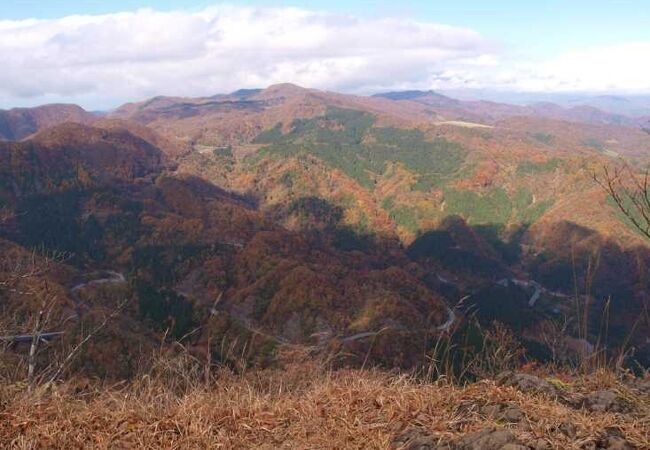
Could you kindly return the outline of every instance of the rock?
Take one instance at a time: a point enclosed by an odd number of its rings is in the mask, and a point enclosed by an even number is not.
[[[446,447],[441,444],[439,439],[427,433],[423,430],[418,428],[412,428],[407,430],[393,440],[391,447],[391,449],[398,450],[452,450],[449,446]]]
[[[494,418],[500,415],[504,407],[503,405],[499,404],[489,404],[491,405],[486,405],[480,408],[480,413],[485,416],[488,417]]]
[[[531,447],[522,445],[510,431],[501,429],[492,428],[488,428],[481,431],[468,434],[454,442],[444,442],[440,439],[428,434],[424,430],[418,429],[412,429],[408,430],[396,438],[392,443],[391,448],[394,450],[532,450],[546,450],[548,447]]]
[[[626,440],[621,431],[616,428],[606,428],[597,439],[590,440],[582,445],[580,449],[587,450],[636,450],[636,447]]]
[[[565,423],[560,424],[558,428],[558,430],[568,437],[571,438],[575,438],[575,437],[577,433],[577,428],[574,423],[567,422],[563,422]]]
[[[582,402],[582,407],[592,412],[608,412],[623,413],[630,412],[633,408],[627,401],[623,399],[615,392],[610,390],[598,391],[587,395]]]
[[[581,450],[600,450],[602,449],[597,449],[596,444],[596,442],[592,440],[591,440],[584,442],[580,447]]]
[[[637,447],[634,446],[626,440],[623,434],[620,430],[616,428],[611,427],[605,429],[602,433],[600,438],[597,444],[599,449],[610,450],[633,450]]]
[[[515,387],[521,391],[527,393],[540,393],[555,397],[560,396],[561,392],[557,387],[546,381],[536,376],[527,374],[510,372],[504,372],[497,377],[497,382],[501,385]]]
[[[506,421],[512,423],[520,422],[525,417],[524,414],[520,408],[516,406],[509,406],[503,413],[502,418]]]
[[[480,413],[484,416],[511,423],[516,423],[521,421],[525,417],[523,412],[517,405],[511,404],[494,404],[490,405],[487,405],[480,408]]]
[[[545,440],[540,438],[534,441],[530,444],[530,447],[534,450],[551,450],[551,447],[549,443]]]
[[[606,450],[633,450],[636,448],[625,439],[620,437],[612,436],[604,440],[599,443],[599,447],[600,447]]]
[[[650,395],[650,379],[638,379],[632,386],[643,394],[648,395]]]
[[[422,436],[424,437],[416,438],[411,441],[403,448],[406,450],[443,450],[444,447],[441,446],[431,437]]]
[[[470,434],[464,437],[457,443],[455,448],[462,450],[528,450],[528,448],[520,445],[517,441],[515,436],[509,431],[500,429],[489,428],[478,432]]]

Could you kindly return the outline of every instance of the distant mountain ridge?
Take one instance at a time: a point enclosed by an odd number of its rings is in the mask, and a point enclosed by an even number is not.
[[[135,120],[145,125],[164,116],[174,120],[200,117],[237,108],[244,110],[258,109],[262,110],[284,99],[295,99],[307,96],[318,102],[338,103],[342,106],[358,106],[391,116],[399,121],[407,120],[418,122],[439,117],[449,120],[469,120],[487,124],[513,117],[544,118],[592,124],[611,124],[647,129],[650,125],[650,99],[647,112],[641,100],[630,100],[624,97],[609,96],[593,97],[591,104],[583,104],[577,100],[560,104],[548,101],[521,105],[481,100],[459,100],[431,90],[417,90],[395,91],[375,94],[369,97],[346,95],[303,88],[289,84],[280,84],[264,89],[241,89],[228,94],[218,94],[211,97],[193,98],[158,96],[142,102],[126,104],[109,113],[109,117]],[[103,117],[72,104],[50,104],[31,108],[16,108],[8,110],[0,110],[0,140],[17,141],[24,139],[43,129],[67,122],[90,124]],[[616,110],[621,112],[613,113],[608,110]],[[610,105],[622,106],[616,108]]]
[[[74,122],[86,124],[90,124],[98,118],[97,115],[91,113],[76,105],[68,104],[50,104],[32,108],[16,108],[8,110],[0,110],[0,140],[15,141],[21,140],[34,134],[43,129],[57,125],[66,122]]]
[[[644,117],[645,110],[635,110],[636,114],[631,114],[632,110],[628,108],[613,108],[608,107],[614,100],[607,101],[605,96],[599,103],[587,104],[578,103],[570,105],[561,105],[550,101],[536,102],[525,105],[519,105],[502,102],[483,100],[458,100],[434,91],[425,91],[411,90],[409,91],[399,91],[376,94],[372,97],[384,98],[395,101],[412,101],[443,108],[451,108],[458,114],[476,114],[487,120],[497,120],[509,117],[523,116],[563,120],[594,124],[610,124],[640,127],[650,119],[650,108],[647,113],[648,117]],[[616,98],[618,102],[629,102],[629,100],[622,98]],[[603,106],[600,109],[593,104]],[[615,109],[619,112],[610,112]]]
[[[480,100],[512,104],[522,106],[531,105],[537,103],[553,103],[568,108],[579,106],[588,106],[597,108],[609,113],[625,115],[635,118],[640,117],[650,117],[650,94],[623,94],[619,95],[605,94],[601,95],[584,93],[557,93],[500,91],[485,89],[452,89],[440,91],[442,94],[465,101],[480,101]]]
[[[453,99],[438,93],[432,90],[427,91],[417,90],[408,90],[406,91],[395,91],[383,93],[374,94],[373,97],[379,97],[388,99],[393,100],[411,100],[420,99],[424,97],[437,97],[446,99],[452,101]]]

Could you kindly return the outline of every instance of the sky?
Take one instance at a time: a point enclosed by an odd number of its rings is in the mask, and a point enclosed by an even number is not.
[[[223,2],[200,0],[0,0],[0,107],[28,106],[50,102],[74,102],[90,109],[108,109],[125,102],[161,95],[201,96],[289,81],[308,87],[362,94],[405,89],[486,89],[513,92],[616,94],[649,94],[650,84],[650,0],[552,0],[548,1],[482,0],[403,0],[399,2],[354,0],[280,1],[256,0]]]

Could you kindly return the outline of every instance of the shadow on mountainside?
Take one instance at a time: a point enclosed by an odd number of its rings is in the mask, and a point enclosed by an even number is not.
[[[599,345],[603,351],[615,353],[622,346],[631,345],[638,361],[646,368],[650,360],[650,350],[646,337],[650,331],[648,311],[650,304],[650,288],[646,274],[650,259],[650,251],[644,246],[624,247],[612,239],[570,222],[554,223],[549,229],[512,233],[513,241],[494,240],[499,228],[486,226],[470,227],[459,217],[450,217],[443,221],[439,229],[424,232],[408,247],[407,252],[411,258],[438,275],[425,278],[429,286],[441,292],[447,291],[458,298],[466,295],[463,306],[466,313],[474,313],[484,326],[493,321],[505,323],[519,334],[541,328],[544,323],[549,322],[595,345]]]
[[[611,298],[608,343],[619,344],[647,301],[646,270],[649,253],[642,249],[626,250],[592,232],[570,224],[560,224],[541,243],[539,252],[506,258],[501,250],[510,243],[488,243],[489,228],[471,228],[459,217],[448,217],[439,229],[422,233],[405,251],[395,238],[378,236],[346,223],[342,208],[318,197],[304,197],[262,215],[253,199],[224,190],[198,177],[169,173],[157,148],[125,132],[69,127],[62,131],[43,135],[40,141],[0,146],[0,160],[10,157],[21,163],[1,172],[0,198],[14,213],[2,236],[27,247],[74,254],[65,264],[78,271],[102,268],[124,271],[129,281],[129,308],[124,314],[133,328],[142,327],[200,350],[215,338],[222,343],[207,356],[219,362],[232,361],[235,354],[249,362],[269,363],[280,345],[299,344],[338,355],[347,364],[379,364],[389,367],[413,367],[423,363],[423,358],[443,333],[439,328],[451,319],[472,339],[475,351],[480,351],[481,333],[496,320],[505,324],[523,340],[544,323],[576,316],[570,298],[554,299],[544,293],[534,309],[530,304],[536,286],[504,282],[530,273],[532,280],[569,296],[574,285],[590,287],[593,299]],[[105,368],[111,351],[96,348],[92,361]],[[590,337],[605,326],[599,321],[590,321]],[[469,295],[454,313],[446,307]],[[595,313],[603,304],[595,300],[586,306]],[[647,332],[647,323],[639,324],[637,335]],[[117,327],[107,334],[117,336],[121,328]],[[84,132],[69,139],[64,137],[80,130]],[[47,165],[56,158],[56,171]],[[480,328],[467,318],[476,316]],[[68,308],[63,294],[60,308]]]

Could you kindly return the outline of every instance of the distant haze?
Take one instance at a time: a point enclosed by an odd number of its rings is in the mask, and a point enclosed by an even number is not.
[[[482,89],[451,89],[438,91],[439,93],[462,100],[484,100],[522,105],[526,105],[543,102],[549,102],[568,107],[583,105],[591,106],[609,112],[637,117],[650,115],[650,95],[636,95],[596,94],[592,95],[580,93],[560,93],[497,91]]]

